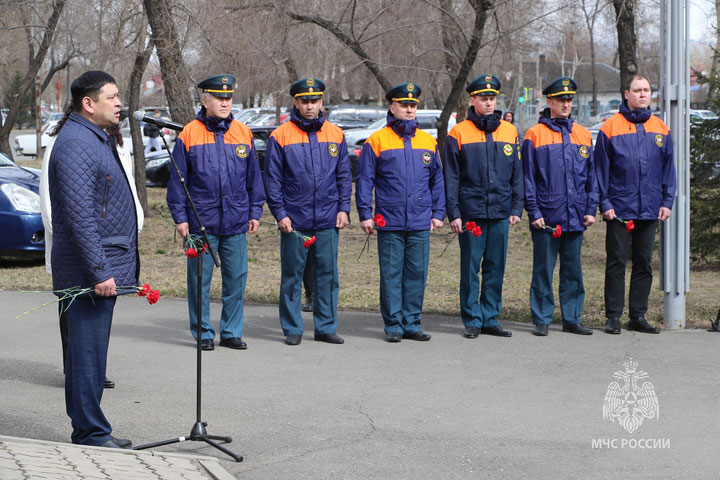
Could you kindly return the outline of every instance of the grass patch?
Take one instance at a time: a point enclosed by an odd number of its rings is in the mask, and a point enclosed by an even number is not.
[[[159,289],[164,296],[186,297],[186,264],[181,242],[162,211],[168,212],[165,203],[165,189],[148,189],[148,210],[145,217],[145,227],[140,234],[141,280]],[[357,259],[366,237],[360,228],[357,213],[353,208],[351,215],[352,223],[340,233],[339,252],[340,289],[339,309],[379,311],[379,273],[376,237],[371,237],[370,250]],[[253,303],[277,303],[280,283],[280,239],[272,217],[266,206],[259,231],[247,238],[249,265],[246,300]],[[447,243],[449,229],[447,225],[440,232],[431,234],[430,267],[424,303],[424,312],[459,316],[459,245],[454,238],[446,252],[440,256]],[[530,322],[529,291],[532,269],[532,246],[527,221],[510,228],[507,265],[505,277],[502,320]],[[604,251],[605,225],[599,220],[585,235],[582,258],[586,298],[583,316],[585,324],[597,326],[604,323]],[[709,319],[714,319],[717,313],[720,277],[714,269],[705,266],[691,269],[691,290],[686,297],[687,325],[705,328]],[[4,262],[0,263],[0,290],[51,290],[51,280],[41,262]],[[659,279],[657,249],[654,259],[655,276],[647,318],[658,323],[663,317],[663,293],[657,289]],[[216,268],[211,289],[211,298],[219,301],[221,294],[221,274]],[[559,321],[558,279],[556,266],[555,282],[556,308],[555,319]]]

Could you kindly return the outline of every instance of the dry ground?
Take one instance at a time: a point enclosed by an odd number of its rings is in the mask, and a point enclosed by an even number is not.
[[[140,235],[141,281],[150,283],[165,296],[183,297],[186,292],[185,259],[179,239],[175,238],[174,230],[162,212],[167,210],[164,200],[166,189],[148,189],[149,205],[143,230]],[[340,309],[378,310],[379,278],[376,238],[370,240],[370,250],[357,259],[366,237],[360,228],[357,213],[353,210],[351,216],[352,224],[341,232],[339,250],[340,292],[339,305]],[[246,294],[247,302],[277,303],[280,277],[279,237],[271,215],[266,207],[259,233],[248,236],[249,271]],[[447,226],[431,236],[430,272],[425,297],[425,311],[449,315],[459,315],[458,284],[459,262],[459,246],[454,238],[442,258],[441,253],[451,235]],[[532,267],[532,247],[527,222],[511,227],[505,283],[502,319],[529,323],[529,290]],[[603,302],[604,247],[605,225],[599,221],[586,234],[583,250],[583,268],[587,294],[584,312],[584,324],[599,325],[604,321]],[[688,326],[707,328],[707,320],[715,317],[720,301],[720,276],[716,270],[696,267],[691,274],[691,290],[687,297]],[[0,290],[51,290],[50,278],[41,263],[15,262],[0,262]],[[650,300],[649,320],[658,322],[662,319],[663,295],[658,289],[657,252],[655,262],[656,276]],[[216,270],[211,292],[213,299],[220,299],[221,281]],[[557,304],[557,270],[556,266],[556,300]]]

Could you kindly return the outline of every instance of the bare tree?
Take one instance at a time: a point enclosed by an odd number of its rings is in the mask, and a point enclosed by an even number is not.
[[[582,10],[589,37],[591,62],[592,94],[591,116],[595,116],[598,114],[597,93],[596,59],[595,42],[594,38],[596,22],[601,12],[608,4],[607,0],[581,0],[581,10]]]
[[[635,31],[635,22],[636,0],[613,0],[613,5],[615,9],[618,41],[618,50],[620,69],[620,84],[619,89],[622,96],[624,87],[632,76],[638,73],[637,60],[637,37]]]
[[[178,40],[178,36],[170,6],[170,0],[143,0],[148,19],[152,32],[152,37],[160,63],[165,92],[172,119],[177,122],[188,123],[195,117],[192,99],[188,89],[191,83],[183,58]]]
[[[130,121],[135,170],[135,182],[139,200],[144,210],[147,211],[147,201],[146,178],[144,148],[142,140],[142,135],[139,123],[135,121]],[[154,48],[154,43],[150,40],[144,50],[137,52],[129,82],[128,112],[133,112],[139,108],[139,95],[142,78],[148,64],[150,56]]]
[[[43,31],[42,39],[39,45],[36,53],[29,58],[28,68],[24,76],[21,86],[20,91],[23,92],[30,90],[35,81],[35,78],[44,60],[53,38],[58,21],[65,5],[65,0],[54,0],[52,3],[52,9],[47,21],[42,27]],[[9,105],[6,120],[0,129],[0,151],[4,153],[12,158],[12,153],[9,141],[10,132],[15,122],[20,106],[21,97],[17,96],[14,102]]]

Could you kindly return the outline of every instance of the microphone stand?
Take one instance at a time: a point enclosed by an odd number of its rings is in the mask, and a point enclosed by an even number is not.
[[[203,441],[231,457],[237,462],[243,462],[243,456],[234,453],[216,442],[216,440],[226,443],[232,443],[232,437],[209,435],[206,430],[207,422],[202,421],[201,408],[201,397],[202,375],[201,365],[202,355],[201,341],[202,323],[202,302],[203,292],[202,283],[203,275],[203,254],[196,256],[197,262],[197,294],[196,311],[197,317],[196,334],[197,338],[196,347],[197,358],[196,363],[196,419],[189,436],[183,436],[134,447],[133,450],[140,450],[187,441]],[[198,225],[202,236],[216,267],[220,267],[220,262],[212,246],[207,233],[189,193],[185,181],[181,174],[162,132],[161,137],[180,182]]]

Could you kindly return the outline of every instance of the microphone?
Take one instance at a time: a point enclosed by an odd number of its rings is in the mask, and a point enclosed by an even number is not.
[[[156,125],[161,128],[166,128],[171,129],[177,131],[183,131],[184,126],[177,123],[171,122],[163,119],[148,115],[142,110],[134,111],[133,117],[135,120]]]

